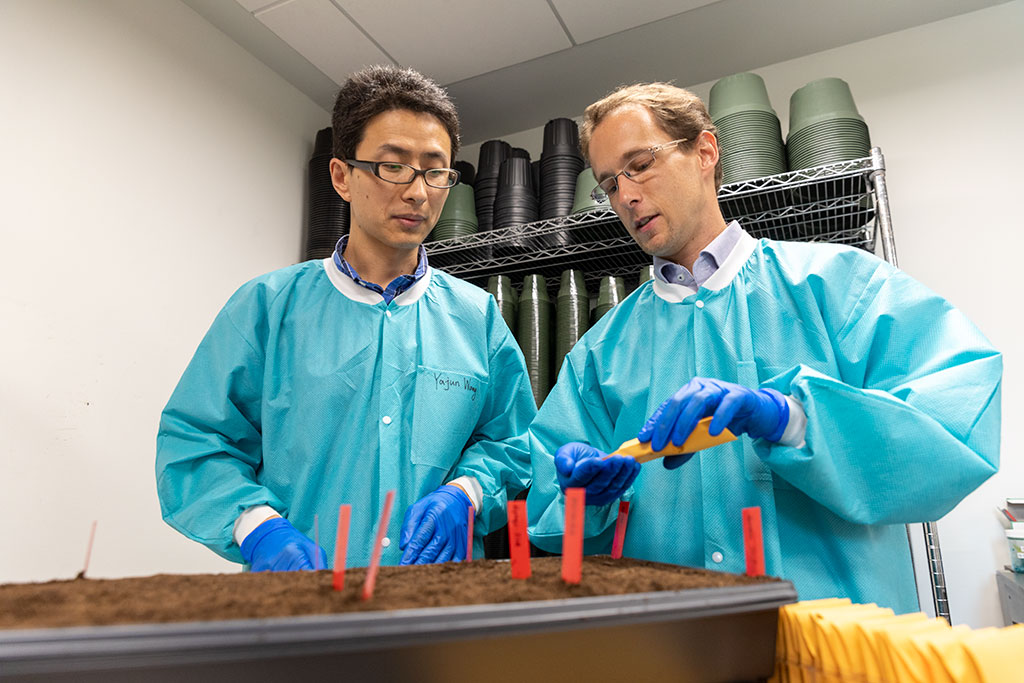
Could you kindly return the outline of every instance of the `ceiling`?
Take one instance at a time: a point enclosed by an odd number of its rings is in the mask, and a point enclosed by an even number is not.
[[[325,109],[330,110],[336,90],[347,74],[367,64],[388,63],[414,67],[447,87],[459,109],[465,145],[539,126],[556,116],[578,116],[587,105],[622,83],[651,80],[671,80],[680,85],[692,85],[991,6],[1006,0],[748,0],[521,0],[506,2],[486,0],[182,0]]]

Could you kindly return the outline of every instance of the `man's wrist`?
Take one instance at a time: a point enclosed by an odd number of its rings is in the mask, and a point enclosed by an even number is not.
[[[797,448],[804,448],[806,432],[808,421],[802,402],[792,396],[784,395],[786,401],[789,409],[789,419],[785,429],[782,435],[778,441],[780,445]]]
[[[283,516],[271,507],[266,505],[256,505],[245,510],[236,520],[233,531],[233,538],[238,546],[240,547],[245,538],[261,524],[267,520]]]
[[[459,488],[469,499],[474,509],[474,515],[480,514],[483,494],[479,483],[475,477],[465,475],[456,478],[446,484]]]

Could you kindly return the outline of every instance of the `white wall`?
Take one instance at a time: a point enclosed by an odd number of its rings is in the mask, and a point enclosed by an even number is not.
[[[812,79],[838,75],[850,84],[860,111],[870,126],[872,140],[885,154],[898,257],[902,268],[962,309],[1004,354],[1002,466],[999,472],[938,523],[952,619],[976,627],[1002,625],[993,573],[1008,562],[1007,545],[993,508],[1009,496],[1024,496],[1024,441],[1016,429],[1018,416],[1024,412],[1024,359],[1021,354],[1024,325],[1020,301],[1024,285],[1024,212],[1018,204],[1024,172],[1024,2],[1018,1],[783,63],[752,69],[763,77],[786,132],[789,94]],[[542,147],[542,127],[501,137],[538,155]],[[713,83],[682,84],[706,99]],[[480,141],[468,146],[461,157],[476,162]],[[930,610],[931,598],[928,580],[923,578],[922,603]],[[728,33],[723,33],[723,49],[727,49]]]
[[[91,520],[99,520],[90,573],[94,577],[237,569],[161,522],[154,481],[154,449],[159,414],[189,358],[220,306],[238,285],[257,274],[301,260],[304,216],[304,175],[316,130],[330,124],[325,112],[184,5],[168,0],[4,0],[0,13],[0,101],[3,146],[0,156],[0,459],[0,582],[72,577],[81,569]]]

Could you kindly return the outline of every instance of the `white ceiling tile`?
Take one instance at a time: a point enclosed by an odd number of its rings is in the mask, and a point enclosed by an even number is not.
[[[570,42],[546,0],[517,0],[513,2],[481,2],[477,0],[435,0],[429,3],[418,0],[337,0],[339,4],[400,64],[414,68],[445,84],[515,64],[571,47]]]
[[[329,0],[294,0],[255,15],[264,24],[336,83],[340,84],[354,71],[371,64],[392,63],[390,59],[375,45]]]
[[[588,105],[623,82],[671,80],[683,86],[706,85],[723,76],[783,62],[911,28],[998,6],[1022,5],[996,0],[869,0],[870,12],[863,3],[811,0],[722,0],[687,12],[694,0],[672,4],[643,0],[563,0],[554,0],[562,17],[576,26],[577,46],[447,85],[460,110],[463,140],[470,144],[541,126],[555,116],[576,117]],[[253,14],[233,0],[181,0],[328,110],[336,90],[325,95],[328,78],[292,50],[303,51],[300,41],[284,41],[265,31],[253,31]],[[488,58],[488,49],[469,50],[462,47],[462,41],[532,40],[530,30],[512,30],[496,6],[488,9],[503,27],[500,38],[444,14],[447,7],[463,6],[443,0],[431,0],[433,7],[443,9],[425,20],[422,12],[410,15],[423,22],[421,30],[413,34],[413,44],[424,44],[471,62]],[[396,18],[416,7],[397,0],[377,0],[394,12],[390,24],[407,24],[409,20]],[[257,17],[299,0],[276,0]],[[387,38],[393,26],[376,27],[375,39]],[[652,20],[654,6],[673,16]],[[587,21],[601,21],[602,27],[585,31]],[[497,0],[478,0],[489,6],[513,3]],[[586,36],[615,31],[602,38],[584,41]],[[291,60],[301,61],[308,70],[294,68]],[[722,50],[723,31],[727,33],[729,48]],[[315,72],[319,78],[306,78],[307,72]],[[623,30],[641,21],[649,23]],[[356,0],[335,0],[343,5]],[[322,29],[308,33],[319,37]],[[396,30],[394,36],[409,36]]]
[[[280,2],[282,0],[235,0],[249,12],[254,12],[269,6],[270,5]]]
[[[601,2],[590,0],[551,0],[577,44],[589,41],[694,9],[706,5],[712,4],[718,0],[630,0],[625,2],[617,0]]]

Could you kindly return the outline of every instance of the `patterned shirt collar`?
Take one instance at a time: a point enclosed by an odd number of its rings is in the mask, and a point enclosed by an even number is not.
[[[744,232],[737,221],[732,221],[715,239],[702,250],[694,264],[693,272],[683,266],[657,256],[653,258],[655,276],[662,281],[669,284],[680,284],[695,289],[699,288],[714,274],[729,255],[740,239]]]
[[[428,265],[426,251],[422,244],[419,247],[417,268],[412,275],[402,274],[390,282],[385,288],[375,283],[363,280],[352,266],[343,256],[350,235],[345,234],[338,242],[333,255],[333,259],[340,272],[351,278],[355,282],[365,288],[380,294],[384,300],[385,304],[390,304],[396,296],[409,289],[426,274]]]

